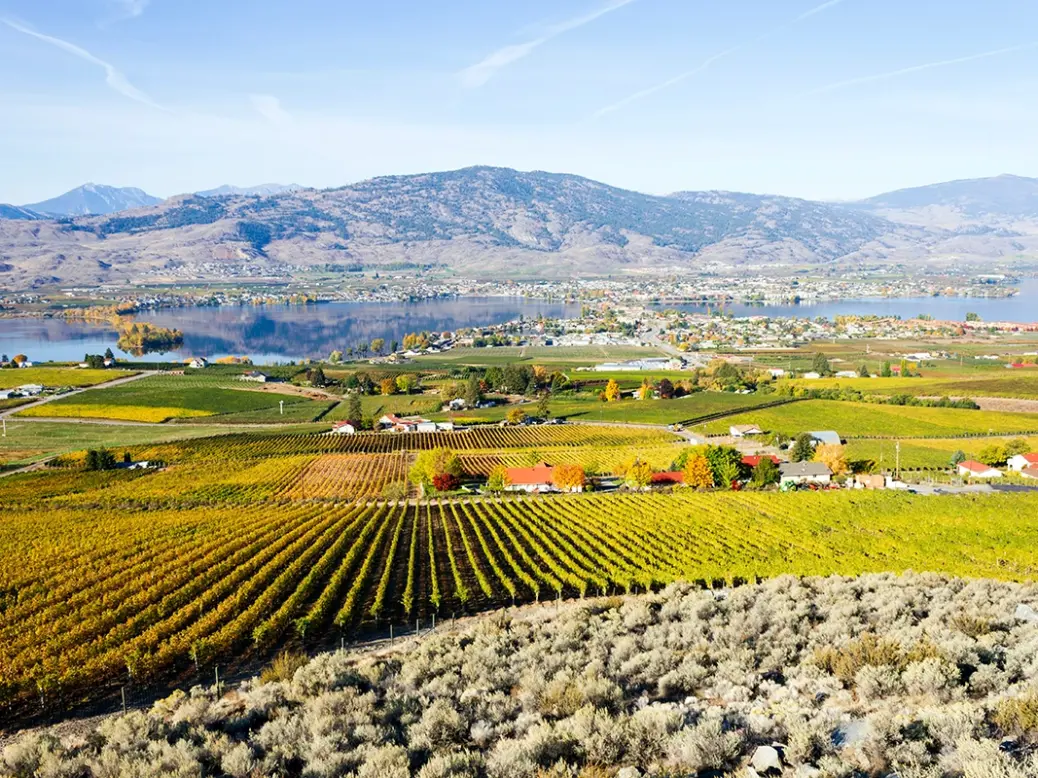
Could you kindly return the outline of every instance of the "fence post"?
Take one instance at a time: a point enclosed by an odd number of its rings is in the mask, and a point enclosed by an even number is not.
[[[125,691],[125,686],[122,686],[121,689],[122,712],[125,716],[127,710]]]
[[[215,680],[217,695],[219,697],[221,693],[220,690],[220,685],[219,670],[217,665],[214,669],[215,675]]]

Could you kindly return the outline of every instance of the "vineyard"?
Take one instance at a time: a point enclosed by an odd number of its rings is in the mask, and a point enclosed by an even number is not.
[[[1038,495],[925,497],[888,493],[791,494],[733,493],[613,494],[496,500],[312,502],[337,490],[341,477],[371,484],[402,477],[405,456],[392,453],[374,457],[345,454],[299,455],[230,465],[199,486],[186,474],[160,482],[161,474],[53,472],[10,477],[0,484],[0,497],[7,507],[0,538],[0,703],[17,708],[79,698],[108,683],[158,683],[188,669],[232,664],[237,658],[269,656],[287,644],[321,646],[388,627],[519,603],[655,588],[681,578],[714,585],[786,574],[804,575],[914,569],[1010,579],[1038,576],[1032,552],[1038,533],[1033,521]],[[151,503],[140,497],[165,491],[170,501]]]

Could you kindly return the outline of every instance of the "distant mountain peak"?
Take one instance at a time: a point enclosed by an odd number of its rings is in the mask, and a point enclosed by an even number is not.
[[[55,198],[23,206],[25,209],[50,216],[74,216],[103,215],[130,209],[150,206],[163,202],[162,198],[153,197],[137,187],[116,187],[89,182]]]
[[[967,217],[978,218],[989,215],[996,215],[1004,217],[1029,218],[1038,217],[1038,179],[1011,174],[1001,174],[993,177],[957,180],[893,191],[863,200],[860,204],[867,207],[889,210],[909,210],[935,207],[950,207]]]

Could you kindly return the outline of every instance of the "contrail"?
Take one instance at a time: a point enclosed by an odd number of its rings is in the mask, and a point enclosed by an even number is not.
[[[475,88],[484,85],[501,69],[525,57],[538,47],[563,33],[583,26],[634,1],[635,0],[614,0],[592,12],[557,24],[549,28],[539,37],[523,43],[505,46],[493,52],[480,62],[462,70],[459,74],[463,85],[468,88]]]
[[[675,85],[707,70],[716,62],[739,51],[756,45],[771,37],[780,33],[804,20],[816,15],[844,2],[846,0],[827,0],[794,18],[748,41],[738,44],[710,57],[698,66],[675,76],[665,81],[632,94],[595,112],[591,119],[596,119],[618,110],[638,100]]]
[[[106,82],[112,89],[126,97],[159,110],[168,111],[164,107],[156,103],[142,91],[133,86],[119,70],[109,63],[95,56],[81,47],[64,40],[37,32],[9,19],[1,19],[5,25],[19,32],[52,45],[104,69]]]
[[[1031,49],[1038,48],[1038,41],[957,58],[926,63],[897,70],[850,79],[820,87],[803,93],[801,97],[818,95],[835,91],[852,86],[890,79],[917,72],[963,63],[979,60]]]

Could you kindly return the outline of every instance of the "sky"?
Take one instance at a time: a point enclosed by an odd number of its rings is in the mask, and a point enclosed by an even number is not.
[[[0,0],[0,201],[26,205],[89,182],[138,187],[161,197],[218,186],[278,182],[330,188],[381,175],[415,173],[481,164],[572,173],[649,193],[711,189],[783,194],[818,199],[853,199],[907,186],[1005,173],[1038,176],[1038,145],[1033,141],[1038,109],[1038,4],[1032,0],[421,0],[292,0]]]

